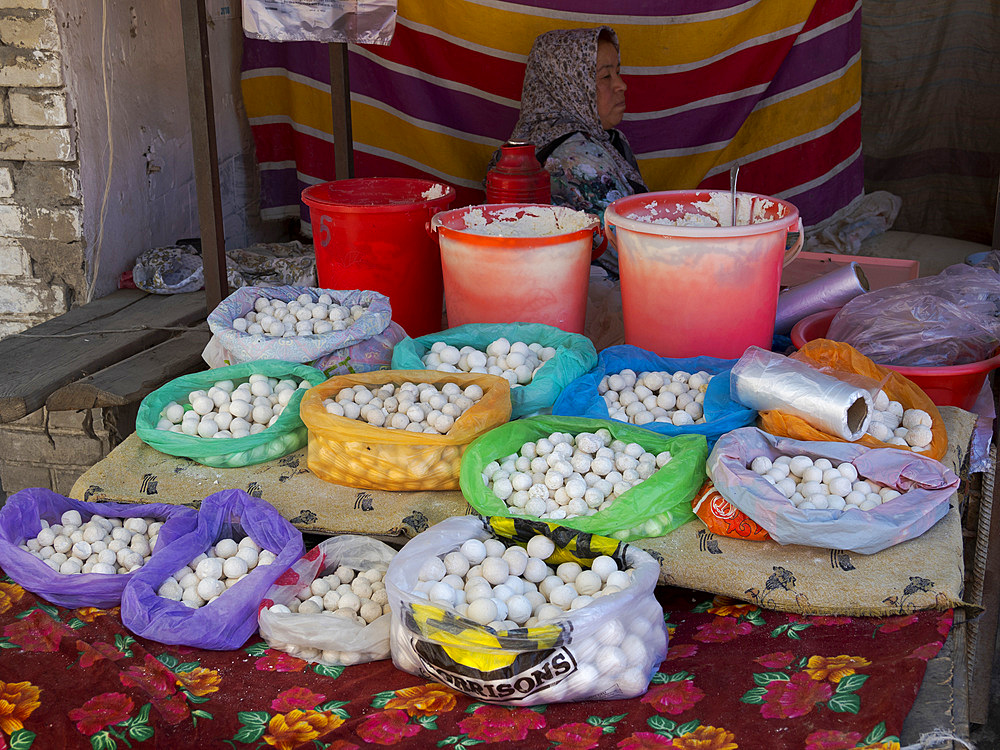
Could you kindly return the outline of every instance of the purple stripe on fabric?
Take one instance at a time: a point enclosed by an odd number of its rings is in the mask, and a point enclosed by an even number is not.
[[[804,224],[808,226],[824,220],[838,210],[846,206],[863,192],[864,181],[863,160],[859,154],[854,162],[839,173],[820,185],[806,192],[793,196],[787,200],[797,207]]]
[[[856,17],[824,34],[792,47],[774,76],[765,96],[772,96],[797,87],[816,79],[842,69],[860,49],[860,14]]]
[[[742,126],[759,97],[749,96],[741,99],[703,107],[655,119],[625,122],[620,126],[636,153],[647,153],[660,150],[699,147],[707,144],[730,140]]]
[[[373,98],[412,117],[441,125],[474,135],[506,140],[518,118],[518,106],[506,106],[461,91],[457,91],[386,69],[365,58],[356,57],[351,60],[352,89],[355,93]]]
[[[264,68],[285,68],[291,73],[303,76],[328,85],[330,80],[329,54],[327,45],[317,42],[270,42],[254,39],[244,38],[242,71],[251,71]],[[352,67],[357,56],[352,54],[349,65]]]
[[[261,196],[261,208],[273,208],[282,206],[298,204],[301,191],[307,186],[297,178],[297,171],[295,166],[283,169],[260,170]]]

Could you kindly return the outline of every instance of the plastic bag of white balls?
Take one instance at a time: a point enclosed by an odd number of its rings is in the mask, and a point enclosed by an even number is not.
[[[122,622],[132,633],[159,642],[215,650],[238,649],[257,629],[257,616],[260,603],[271,588],[304,553],[302,534],[271,505],[240,490],[223,490],[205,498],[199,510],[197,528],[168,545],[126,584],[121,603]],[[189,573],[198,578],[194,590],[198,595],[184,596],[185,587],[174,578],[180,573],[182,579]],[[240,545],[247,546],[246,537],[251,540],[258,559],[244,560]],[[202,601],[202,584],[207,588],[215,583],[214,600]],[[245,563],[231,574],[227,569],[232,557]]]
[[[705,436],[695,434],[666,437],[638,427],[613,421],[571,417],[539,416],[511,422],[492,431],[472,443],[462,460],[460,485],[467,502],[479,513],[490,516],[513,516],[516,508],[499,498],[484,479],[483,472],[491,462],[502,461],[514,454],[526,458],[526,453],[538,454],[537,448],[543,438],[548,440],[553,433],[572,436],[605,431],[613,440],[600,439],[601,445],[619,440],[626,444],[633,444],[654,455],[669,452],[671,459],[649,476],[616,496],[610,506],[593,514],[559,519],[558,524],[627,541],[642,538],[662,536],[695,518],[690,503],[705,478],[704,467],[708,452]],[[588,490],[603,478],[607,484],[613,484],[584,464],[574,466],[577,455],[567,456],[570,468],[561,468],[564,482],[581,479]],[[558,468],[549,464],[543,485],[550,491],[547,499],[554,499],[558,489],[548,485],[551,473]],[[577,446],[583,457],[592,462],[595,457]],[[635,464],[636,458],[631,458],[622,468]],[[548,463],[548,455],[542,455],[542,461]]]
[[[258,621],[260,633],[271,648],[284,651],[305,660],[328,665],[352,665],[389,658],[389,608],[383,578],[396,550],[377,540],[363,536],[342,535],[326,539],[308,552],[267,593],[260,606]]]
[[[365,372],[388,367],[394,345],[406,336],[402,327],[392,322],[389,297],[371,290],[336,290],[299,286],[272,287],[242,287],[237,289],[210,313],[207,320],[213,335],[202,356],[211,368],[264,359],[276,359],[310,365],[324,371],[327,376],[351,372]],[[268,324],[268,331],[248,332],[246,314],[254,312],[255,322]]]
[[[209,370],[178,377],[146,396],[141,403],[136,418],[136,433],[145,443],[165,454],[186,457],[204,465],[221,468],[243,467],[279,458],[303,447],[307,441],[307,430],[299,415],[299,405],[307,387],[299,387],[287,402],[274,424],[255,434],[227,439],[185,434],[157,428],[166,407],[173,402],[182,405],[186,412],[192,408],[187,402],[192,391],[201,390],[208,391],[221,382],[237,386],[248,381],[252,375],[265,376],[269,379],[304,381],[313,387],[327,379],[322,372],[309,366],[277,360],[261,360],[254,362]]]
[[[502,340],[507,341],[507,349],[514,341],[554,348],[556,353],[536,370],[528,383],[511,387],[512,419],[549,412],[563,388],[595,366],[597,362],[597,354],[593,344],[587,337],[540,323],[519,323],[487,324],[461,325],[436,333],[414,338],[407,338],[397,344],[393,352],[392,369],[432,369],[423,360],[437,341],[459,349],[470,346],[486,355],[491,344],[498,344],[503,352]]]
[[[957,475],[936,460],[917,454],[890,448],[869,448],[852,443],[801,441],[773,436],[749,426],[732,432],[717,441],[708,461],[708,472],[717,489],[726,499],[767,531],[773,540],[781,544],[796,544],[870,554],[920,536],[948,513],[949,500],[960,482]],[[850,503],[843,508],[801,508],[789,501],[776,484],[782,480],[758,474],[752,467],[755,460],[763,458],[773,463],[780,456],[805,456],[824,467],[823,459],[849,479],[856,474],[856,481],[872,482],[891,488],[900,494],[863,509]],[[789,465],[790,472],[799,470]]]
[[[394,664],[404,671],[436,680],[483,702],[528,706],[544,703],[633,698],[646,692],[649,681],[667,652],[667,633],[660,604],[655,600],[654,590],[660,569],[654,558],[634,545],[526,519],[482,519],[475,516],[453,517],[431,527],[406,544],[391,563],[385,581],[392,610],[391,649]],[[442,573],[461,562],[461,569],[478,559],[493,596],[477,599],[492,607],[526,599],[528,607],[550,584],[561,587],[559,593],[550,593],[559,602],[563,593],[604,588],[609,592],[601,596],[586,596],[576,607],[540,603],[541,621],[529,626],[492,628],[436,598],[425,598],[418,590],[422,571],[438,567]],[[504,603],[500,588],[524,587],[522,595],[511,594]],[[458,573],[445,574],[437,585],[457,585]],[[505,583],[491,584],[487,581],[500,581],[494,568],[507,568],[508,576]],[[482,588],[481,575],[465,584]],[[620,579],[621,586],[610,586],[610,580]]]
[[[188,507],[161,503],[149,504],[99,503],[80,501],[65,497],[45,488],[28,488],[12,494],[0,510],[0,567],[15,583],[55,604],[69,608],[87,607],[108,608],[119,605],[125,585],[133,575],[123,566],[145,565],[152,553],[194,529],[197,523],[197,511]],[[105,563],[95,571],[87,562],[92,559]],[[73,560],[80,562],[73,573]]]
[[[301,416],[308,428],[308,467],[313,474],[326,481],[351,487],[399,491],[457,489],[462,454],[474,439],[507,421],[510,415],[510,389],[506,380],[492,375],[441,373],[423,370],[388,370],[352,375],[336,376],[307,392],[300,407]],[[324,399],[334,397],[344,389],[359,386],[375,390],[386,384],[400,385],[406,383],[434,385],[438,390],[452,383],[464,390],[475,385],[482,393],[481,398],[459,415],[445,435],[375,426],[365,421],[329,413],[323,404]]]
[[[596,368],[572,382],[563,390],[552,409],[553,415],[626,420],[612,416],[612,403],[625,410],[628,422],[663,435],[704,434],[710,448],[723,433],[754,423],[757,413],[730,398],[730,372],[737,360],[727,360],[704,356],[691,358],[664,358],[633,345],[618,345],[600,351]],[[700,406],[690,406],[697,393],[703,394]],[[684,419],[677,418],[678,411],[687,411]]]
[[[791,357],[830,374],[848,373],[862,376],[878,384],[883,393],[873,392],[874,400],[871,423],[867,432],[856,443],[874,448],[889,447],[891,438],[906,438],[895,442],[901,450],[915,450],[906,443],[912,442],[920,444],[929,439],[929,444],[917,451],[928,457],[940,460],[945,455],[948,440],[944,422],[937,407],[926,393],[912,381],[897,372],[875,363],[848,344],[827,339],[816,339],[808,342]],[[779,411],[761,412],[759,426],[769,433],[800,440],[835,441],[839,438],[817,429],[802,419]],[[923,439],[914,441],[917,433],[910,434],[909,428],[916,426],[908,420],[916,414],[916,409],[923,413]]]

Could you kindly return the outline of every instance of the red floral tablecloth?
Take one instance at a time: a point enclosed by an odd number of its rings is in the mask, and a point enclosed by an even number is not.
[[[690,750],[898,748],[897,736],[919,688],[928,660],[937,654],[952,624],[952,612],[929,611],[891,618],[808,617],[779,613],[679,589],[659,590],[670,632],[670,649],[646,694],[639,699],[513,708],[482,704],[429,681],[396,670],[390,661],[346,668],[315,665],[271,649],[254,637],[239,651],[217,652],[164,645],[131,636],[123,627],[117,610],[67,609],[51,606],[4,577],[0,591],[0,749],[140,748],[326,748],[344,750],[369,744],[454,749],[493,745],[539,748],[686,748]]]

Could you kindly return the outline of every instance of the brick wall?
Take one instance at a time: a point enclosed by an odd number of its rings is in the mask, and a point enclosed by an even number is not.
[[[27,487],[45,487],[67,496],[76,480],[89,468],[103,458],[129,434],[133,431],[138,403],[129,407],[84,410],[76,412],[39,410],[15,422],[0,426],[0,499]]]
[[[84,249],[79,172],[71,114],[64,85],[63,64],[58,26],[49,0],[0,0],[0,337],[17,332],[66,311],[84,288]]]
[[[63,64],[58,26],[49,0],[0,0],[0,339],[65,312],[84,291],[84,249],[79,171],[71,113],[64,84]],[[67,495],[75,479],[119,442],[113,410],[48,413],[44,408],[12,424],[0,425],[0,497],[27,487],[46,487]]]

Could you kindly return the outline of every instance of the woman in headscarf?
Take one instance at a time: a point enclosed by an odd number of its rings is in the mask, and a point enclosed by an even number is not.
[[[620,75],[618,37],[610,27],[601,27],[550,31],[537,37],[529,54],[522,91],[520,116],[509,140],[533,143],[539,161],[552,176],[552,203],[603,216],[605,208],[617,198],[648,190],[642,178],[634,155],[624,135],[616,129],[624,114],[626,85]],[[617,259],[610,248],[597,262],[617,276]]]

